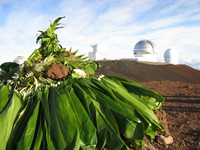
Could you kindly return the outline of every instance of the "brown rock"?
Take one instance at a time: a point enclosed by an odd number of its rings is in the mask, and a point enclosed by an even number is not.
[[[67,75],[71,72],[70,71],[65,65],[61,64],[54,64],[49,67],[51,68],[46,71],[46,76],[49,78],[57,80],[61,79],[67,76],[69,76]]]
[[[159,137],[158,135],[156,139],[159,144],[163,144],[167,145],[168,144],[172,144],[173,142],[173,140],[172,136],[165,136],[159,135]]]

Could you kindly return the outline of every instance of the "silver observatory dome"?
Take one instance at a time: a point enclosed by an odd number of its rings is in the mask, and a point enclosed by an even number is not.
[[[152,41],[148,40],[141,40],[135,45],[134,50],[134,55],[138,55],[139,53],[139,55],[142,54],[156,54],[156,47],[154,43]]]
[[[140,40],[134,47],[133,54],[134,52],[134,59],[138,60],[139,61],[144,61],[157,62],[156,53],[157,53],[156,51],[156,47],[154,43],[152,41],[148,40]]]

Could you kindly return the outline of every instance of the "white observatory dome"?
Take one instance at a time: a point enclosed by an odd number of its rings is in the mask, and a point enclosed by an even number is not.
[[[157,61],[156,58],[156,47],[154,43],[152,41],[148,40],[141,40],[135,45],[134,50],[134,54],[135,58],[136,58],[140,61],[151,61],[155,62]]]
[[[167,49],[164,53],[164,58],[166,63],[177,64],[178,64],[178,52],[171,49]]]
[[[25,59],[26,58],[22,56],[18,56],[12,61],[18,64],[20,64],[24,63]]]

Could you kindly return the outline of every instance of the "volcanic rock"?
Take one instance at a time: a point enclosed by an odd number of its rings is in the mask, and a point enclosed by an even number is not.
[[[172,144],[173,142],[173,140],[172,136],[165,136],[159,135],[159,137],[158,135],[156,139],[159,144],[163,144],[167,145],[168,144]]]

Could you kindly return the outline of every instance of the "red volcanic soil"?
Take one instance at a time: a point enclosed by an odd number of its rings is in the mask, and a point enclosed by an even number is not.
[[[174,143],[166,146],[164,145],[160,145],[155,142],[153,144],[157,149],[164,150],[199,150],[200,148],[200,84],[192,84],[184,82],[180,82],[176,81],[176,82],[171,81],[167,80],[169,81],[160,81],[142,82],[141,84],[146,87],[160,94],[165,97],[166,100],[164,102],[162,108],[157,114],[158,117],[163,124],[167,125],[168,126],[164,126],[169,129],[170,135],[173,137]],[[163,110],[166,114],[166,116],[164,115],[163,117]]]
[[[144,86],[162,95],[166,99],[163,103],[162,109],[156,110],[155,109],[155,113],[159,119],[161,123],[165,126],[166,130],[162,135],[169,135],[173,137],[173,143],[168,145],[160,144],[155,141],[151,143],[156,150],[200,150],[200,86],[200,71],[194,69],[188,66],[184,65],[176,65],[161,63],[139,62],[135,61],[121,60],[115,61],[100,61],[101,66],[97,72],[97,74],[111,75],[126,78],[138,82]]]
[[[107,60],[109,61],[99,61],[102,66],[98,69],[97,74],[113,75],[116,76],[121,77],[139,82],[160,81],[164,81],[168,80],[173,81],[181,81],[189,83],[196,83],[200,84],[200,71],[194,69],[186,65],[180,64],[182,65],[175,65],[163,63],[143,62],[124,60],[119,60],[111,61]]]

